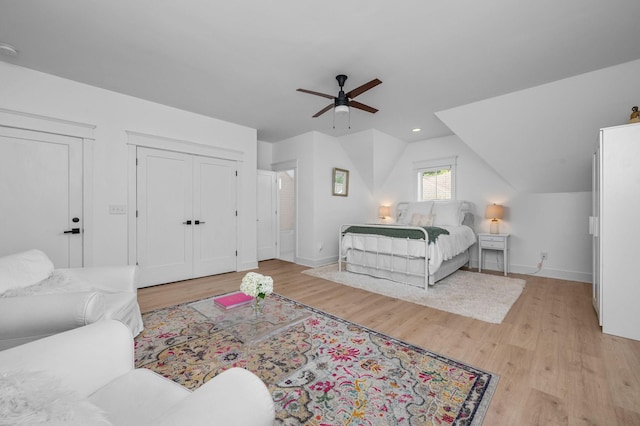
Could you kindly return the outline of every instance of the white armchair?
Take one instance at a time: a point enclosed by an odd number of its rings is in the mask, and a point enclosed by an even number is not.
[[[63,269],[53,270],[53,264],[43,252],[36,250],[30,251],[0,258],[0,350],[5,349],[104,319],[117,319],[127,325],[133,337],[144,328],[137,299],[137,269],[133,266],[101,267]]]
[[[144,425],[211,425],[264,426],[273,424],[275,417],[273,401],[267,388],[257,376],[245,369],[233,368],[218,375],[193,392],[147,369],[133,369],[133,340],[127,328],[117,320],[102,321],[12,348],[0,352],[0,382],[12,380],[4,389],[14,390],[3,394],[3,404],[21,408],[10,412],[14,416],[34,416],[31,411],[51,422],[56,419],[51,416],[62,416],[82,424]],[[52,403],[23,399],[35,397],[32,392],[24,398],[16,374],[30,374],[39,372],[55,378],[62,390],[71,391],[78,400],[69,402],[70,397],[58,396],[49,384],[46,395]],[[73,407],[81,404],[90,404],[102,411],[101,418],[88,420],[86,416],[81,419]],[[67,412],[61,413],[61,407],[71,407]]]

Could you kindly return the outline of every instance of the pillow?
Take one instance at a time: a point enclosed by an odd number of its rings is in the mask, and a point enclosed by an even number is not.
[[[53,272],[54,266],[50,259],[42,251],[34,249],[0,258],[0,294],[9,289],[20,287],[26,287],[37,283],[49,277]]]
[[[426,215],[431,214],[432,210],[434,204],[433,201],[424,201],[422,202],[412,202],[408,203],[407,211],[400,221],[401,224],[410,224],[413,218],[413,214],[417,214],[421,215],[426,214]]]
[[[460,214],[462,203],[461,201],[449,201],[445,202],[437,202],[433,207],[434,221],[433,226],[459,226],[464,216]]]
[[[428,227],[433,226],[433,215],[429,214],[422,214],[414,213],[411,220],[410,224],[411,226],[415,226]]]
[[[2,424],[23,425],[110,425],[101,410],[85,398],[72,391],[63,388],[55,377],[41,372],[16,371],[0,372],[0,417]]]
[[[421,215],[419,226],[425,227],[429,227],[433,226],[434,219],[434,215],[428,214],[430,215]]]

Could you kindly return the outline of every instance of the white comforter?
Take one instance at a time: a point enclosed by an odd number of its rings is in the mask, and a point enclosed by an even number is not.
[[[346,253],[350,249],[363,250],[369,252],[385,254],[392,254],[396,256],[425,257],[426,245],[424,240],[418,240],[399,238],[393,238],[370,234],[357,234],[347,233],[342,240],[342,253]],[[435,242],[428,245],[429,270],[431,274],[435,273],[443,261],[450,259],[463,252],[476,242],[476,236],[470,227],[462,225],[460,226],[441,226],[450,233],[440,235]]]

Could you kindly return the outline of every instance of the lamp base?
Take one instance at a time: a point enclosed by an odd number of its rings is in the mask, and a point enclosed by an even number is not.
[[[493,234],[499,234],[499,223],[496,219],[495,221],[491,221],[490,226],[490,233]]]

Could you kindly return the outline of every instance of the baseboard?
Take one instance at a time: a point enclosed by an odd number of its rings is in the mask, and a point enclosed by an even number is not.
[[[338,262],[338,255],[328,257],[319,259],[311,259],[300,257],[295,257],[294,262],[301,265],[306,266],[313,268],[330,264]]]
[[[574,271],[568,271],[550,268],[542,268],[538,273],[532,274],[536,271],[536,267],[517,265],[511,265],[509,272],[524,274],[529,274],[537,276],[562,280],[588,283],[592,283],[592,274],[590,273]]]
[[[238,262],[237,265],[237,271],[244,271],[258,268],[258,262],[256,261],[250,261],[246,262]]]
[[[509,273],[514,273],[528,275],[533,275],[548,278],[589,283],[592,283],[592,274],[589,272],[569,271],[551,268],[543,268],[535,274],[537,267],[524,265],[511,264],[509,268]],[[485,261],[483,265],[483,269],[494,271],[503,271],[502,263],[498,264],[494,262],[489,262]],[[478,267],[478,261],[476,260],[470,262],[470,266],[476,268]]]

